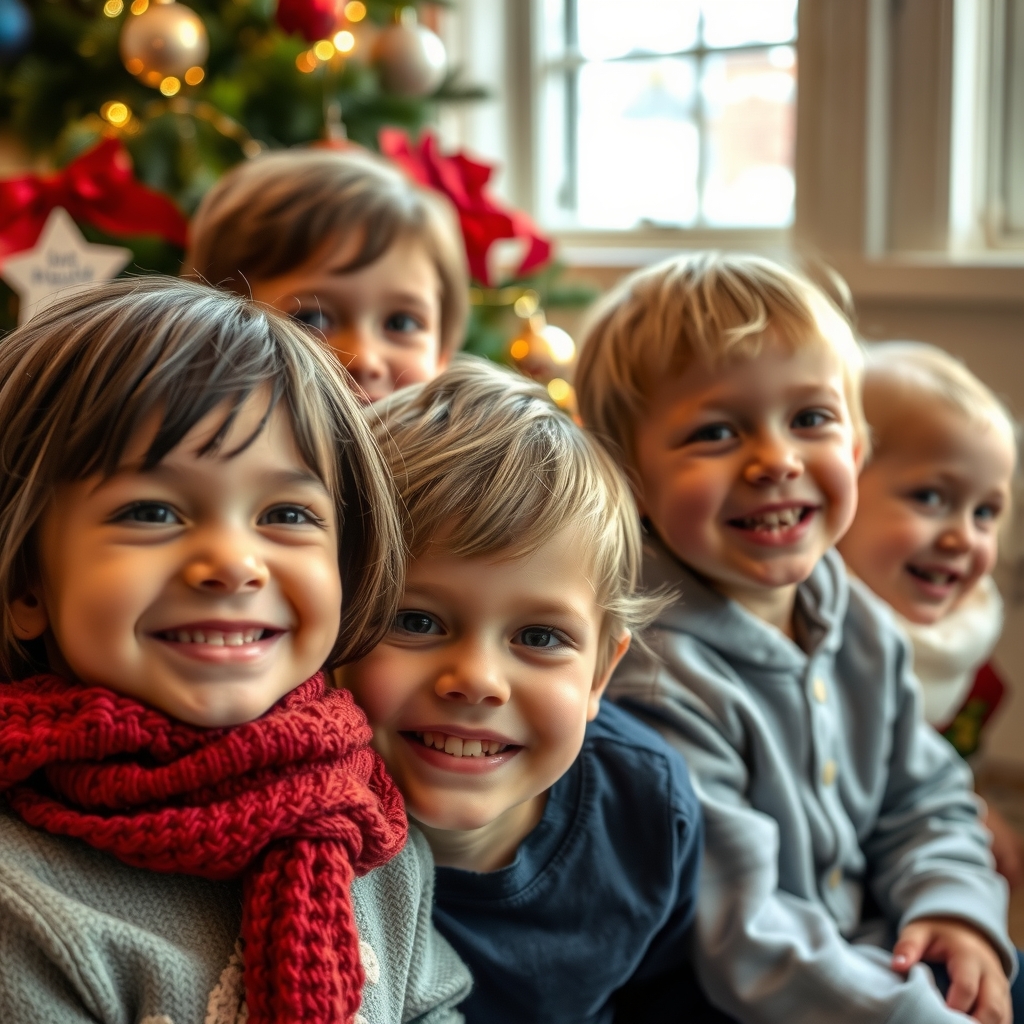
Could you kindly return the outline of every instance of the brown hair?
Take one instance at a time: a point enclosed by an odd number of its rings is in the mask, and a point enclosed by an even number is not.
[[[832,349],[843,362],[846,397],[854,432],[865,453],[869,441],[860,398],[863,356],[846,318],[820,288],[796,273],[762,257],[706,252],[672,258],[629,276],[599,302],[584,331],[575,381],[582,420],[631,468],[634,462],[633,442],[636,423],[644,414],[651,391],[668,376],[681,374],[693,363],[715,366],[739,358],[755,358],[760,351],[767,332],[791,349],[817,343]]]
[[[229,415],[204,451],[216,452],[239,409],[254,392],[267,390],[271,399],[263,423],[278,402],[285,403],[300,454],[329,490],[338,513],[340,571],[345,605],[340,631],[328,665],[358,658],[376,644],[392,622],[404,575],[403,540],[390,477],[340,367],[327,348],[289,320],[240,297],[193,283],[153,277],[113,281],[58,302],[6,337],[0,347],[0,584],[4,613],[0,642],[0,678],[13,678],[34,663],[15,637],[10,609],[35,576],[34,532],[56,484],[115,472],[131,439],[146,419],[158,411],[161,421],[143,463],[153,467],[208,413],[226,401],[231,403]]]
[[[640,593],[641,541],[639,518],[627,482],[608,454],[551,401],[545,389],[532,381],[471,356],[460,356],[434,381],[401,389],[365,411],[393,472],[406,511],[405,530],[411,557],[419,557],[434,543],[457,557],[492,555],[513,558],[532,552],[566,526],[580,530],[599,606],[605,613],[602,636],[608,641],[599,661],[599,671],[624,630],[642,629],[665,604],[664,595]]]
[[[424,244],[441,281],[440,352],[448,355],[461,347],[468,313],[468,271],[460,230],[452,207],[442,195],[414,184],[392,165],[366,151],[353,148],[345,151],[317,150],[290,150],[265,155],[241,164],[226,173],[206,195],[191,222],[189,243],[182,274],[248,296],[250,282],[266,280],[300,267],[333,239],[360,234],[361,248],[346,269],[353,272],[378,260],[399,238],[412,237]]]

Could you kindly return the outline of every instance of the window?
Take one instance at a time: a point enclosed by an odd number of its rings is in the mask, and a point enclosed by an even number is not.
[[[534,202],[540,221],[549,228],[612,230],[647,228],[776,228],[788,226],[793,218],[797,0],[539,0],[536,51],[540,54],[539,93],[532,108],[537,119]]]

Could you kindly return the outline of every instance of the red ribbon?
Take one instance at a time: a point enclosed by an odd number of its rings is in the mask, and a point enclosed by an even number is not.
[[[0,263],[9,255],[34,246],[50,213],[56,207],[64,207],[74,220],[89,223],[109,235],[155,235],[184,248],[186,242],[187,219],[167,196],[141,185],[134,177],[130,155],[119,140],[111,138],[103,141],[74,160],[60,172],[44,176],[28,174],[0,182]]]

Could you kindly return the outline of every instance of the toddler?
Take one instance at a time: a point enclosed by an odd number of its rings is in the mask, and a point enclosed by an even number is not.
[[[421,838],[408,842],[401,798],[370,745],[366,721],[347,693],[326,688],[321,669],[365,654],[391,624],[402,575],[402,538],[389,477],[335,359],[304,331],[244,299],[194,284],[150,278],[114,282],[56,304],[4,339],[0,354],[0,586],[3,595],[0,682],[0,1019],[7,1024],[136,1021],[146,1024],[289,1024],[462,1020],[455,1007],[470,987],[465,968],[430,924],[432,865]]]
[[[914,342],[892,342],[868,347],[864,387],[865,412],[872,431],[873,451],[859,478],[859,501],[856,518],[838,547],[850,569],[893,608],[914,649],[914,669],[922,685],[924,718],[945,734],[965,757],[976,749],[982,720],[994,709],[994,700],[980,688],[992,678],[987,671],[974,686],[977,672],[991,654],[1002,628],[1002,602],[990,573],[996,562],[999,530],[1008,511],[1016,456],[1015,426],[1002,404],[965,366],[937,347]],[[1021,878],[1019,840],[1005,820],[990,808],[985,821],[994,835],[993,850],[999,870],[1015,885]]]
[[[207,194],[192,220],[183,273],[269,304],[323,335],[352,375],[363,401],[374,401],[405,385],[433,379],[462,344],[468,305],[468,271],[459,227],[445,197],[413,184],[397,168],[356,147],[342,151],[292,150],[265,155],[232,168]]]
[[[611,1022],[617,1001],[631,1006],[656,989],[668,1008],[660,1019],[676,1021],[692,996],[684,970],[696,890],[701,831],[699,813],[683,761],[655,732],[601,700],[608,678],[638,628],[663,601],[636,594],[641,539],[629,489],[609,458],[532,382],[466,356],[432,383],[400,392],[368,413],[381,417],[374,428],[398,481],[411,557],[405,591],[391,630],[376,649],[344,670],[347,681],[369,717],[377,747],[405,797],[410,818],[426,836],[438,864],[435,921],[474,973],[474,990],[463,1008],[468,1021],[480,1024]]]
[[[615,698],[654,723],[686,755],[705,817],[706,841],[696,925],[696,970],[713,1005],[741,1022],[951,1022],[967,1011],[992,1024],[1011,1021],[1008,975],[1016,971],[1015,953],[1006,936],[1006,887],[993,868],[965,766],[945,742],[922,723],[908,646],[882,603],[846,574],[833,546],[855,514],[857,472],[867,443],[859,396],[862,356],[845,320],[816,287],[770,262],[753,257],[702,254],[668,261],[630,278],[608,297],[588,330],[577,377],[582,418],[628,466],[649,531],[643,575],[648,587],[673,586],[679,597],[656,621],[649,635],[656,658],[638,649],[622,664],[610,689]],[[945,1004],[921,961],[936,962],[950,977]]]

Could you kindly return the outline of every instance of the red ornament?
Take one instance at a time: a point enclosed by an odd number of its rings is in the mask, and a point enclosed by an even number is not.
[[[288,34],[298,33],[309,43],[325,38],[332,34],[339,20],[339,0],[277,0],[276,20],[281,29]]]
[[[538,232],[531,219],[522,212],[503,208],[485,189],[494,171],[494,166],[471,159],[463,151],[447,156],[440,154],[435,136],[430,131],[422,133],[418,142],[413,144],[404,131],[384,127],[379,134],[380,151],[399,165],[416,182],[444,193],[457,209],[463,235],[471,276],[486,287],[492,285],[486,259],[490,246],[499,239],[518,238],[527,241],[526,252],[517,269],[517,276],[525,275],[547,263],[551,258],[552,242]]]
[[[60,172],[45,176],[27,174],[0,182],[0,261],[35,244],[51,211],[58,206],[65,208],[75,220],[91,224],[102,231],[115,236],[155,235],[183,248],[186,242],[187,222],[183,214],[167,196],[141,185],[134,177],[130,155],[118,139],[107,139],[74,160]]]

